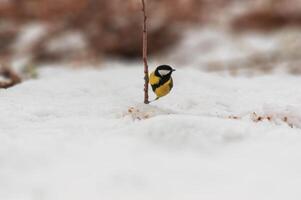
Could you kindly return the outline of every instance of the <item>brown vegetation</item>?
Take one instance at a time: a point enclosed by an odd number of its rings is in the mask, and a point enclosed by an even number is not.
[[[2,35],[1,32],[7,33],[7,28],[0,30],[1,41],[6,37],[15,37],[22,26],[27,23],[37,22],[46,24],[50,31],[30,49],[35,55],[35,60],[43,60],[49,58],[57,58],[57,55],[52,55],[53,53],[48,52],[46,46],[49,41],[69,31],[80,31],[84,36],[89,50],[92,54],[99,55],[103,54],[116,55],[127,57],[137,57],[141,55],[141,49],[142,45],[141,40],[141,6],[140,1],[104,0],[41,0],[37,1],[31,0],[17,0],[4,3],[0,3],[0,15],[3,21],[8,22],[14,27],[19,27],[14,29],[15,33],[8,35],[6,34]],[[180,22],[185,22],[195,20],[202,1],[191,0],[184,3],[179,0],[156,0],[149,4],[150,21],[149,30],[149,40],[152,41],[148,48],[150,53],[162,51],[167,47],[175,43],[180,34],[178,31],[175,31],[175,26]],[[12,41],[6,40],[7,43],[1,44],[0,48],[7,51]],[[192,9],[197,12],[192,12]],[[176,6],[169,6],[171,4]]]
[[[0,66],[0,77],[4,78],[6,80],[1,80],[0,83],[0,88],[5,88],[5,89],[13,86],[21,82],[21,77],[9,67],[7,66]]]
[[[299,0],[255,0],[250,8],[247,12],[240,16],[236,18],[232,23],[234,29],[239,30],[248,30],[252,29],[263,30],[274,30],[277,28],[281,28],[289,26],[301,26],[301,1]]]
[[[12,54],[11,46],[17,36],[19,36],[20,30],[29,23],[43,23],[46,27],[46,34],[39,40],[35,41],[31,48],[27,50],[27,53],[33,55],[33,61],[56,61],[62,59],[86,58],[97,57],[104,55],[111,55],[132,58],[140,57],[142,44],[141,37],[141,2],[136,0],[59,0],[9,0],[11,1],[0,1],[0,58]],[[229,7],[237,2],[247,5],[247,10],[240,15],[233,18],[230,23],[235,30],[258,29],[272,29],[289,25],[301,25],[301,5],[300,0],[246,0],[243,2],[235,0],[153,0],[148,2],[149,20],[149,27],[148,34],[150,42],[148,48],[150,54],[159,53],[174,45],[179,39],[183,30],[185,30],[182,25],[188,23],[206,23],[219,16],[224,16],[223,9]],[[85,49],[77,52],[70,57],[66,56],[68,51],[61,52],[49,51],[49,41],[55,40],[63,35],[73,31],[78,32],[82,34],[87,45]]]

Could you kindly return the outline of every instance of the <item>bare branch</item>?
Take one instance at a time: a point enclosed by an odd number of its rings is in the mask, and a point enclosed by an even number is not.
[[[142,0],[142,4],[143,20],[143,53],[144,71],[144,81],[145,79],[144,88],[144,102],[145,104],[149,104],[148,90],[149,80],[148,64],[147,59],[147,49],[148,51],[147,42],[147,20],[146,5],[145,0]]]

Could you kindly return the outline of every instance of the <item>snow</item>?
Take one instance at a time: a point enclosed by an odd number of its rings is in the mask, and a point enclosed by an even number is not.
[[[0,199],[11,200],[61,200],[102,199],[109,200],[126,199],[133,200],[149,199],[198,200],[245,199],[280,200],[284,199],[297,200],[301,198],[300,186],[301,182],[301,133],[301,98],[300,77],[284,74],[275,74],[250,78],[244,77],[232,77],[219,74],[203,72],[193,68],[178,68],[174,75],[174,88],[171,94],[149,105],[142,105],[143,93],[143,70],[138,64],[120,63],[108,63],[99,69],[42,68],[38,80],[30,80],[8,90],[0,90]]]
[[[62,53],[78,51],[87,49],[87,42],[82,34],[82,33],[73,31],[75,32],[68,32],[58,37],[51,40],[50,41],[47,45],[46,50],[53,53]]]
[[[257,33],[239,34],[233,34],[233,32],[227,31],[223,29],[219,28],[215,28],[206,28],[202,29],[198,28],[189,30],[185,32],[182,42],[172,52],[169,56],[171,60],[176,61],[180,59],[186,58],[187,60],[182,61],[187,65],[192,63],[196,66],[201,66],[206,67],[206,63],[214,61],[220,61],[225,62],[245,58],[254,54],[255,53],[265,54],[275,50],[275,49],[279,48],[281,39],[278,39],[283,36],[280,33],[276,34],[261,34]],[[287,37],[288,34],[283,33],[283,35]]]
[[[158,59],[158,63],[168,63],[172,65],[179,65],[185,67],[189,66],[195,68],[210,71],[223,71],[228,73],[244,75],[257,74],[264,74],[268,71],[284,71],[290,73],[300,72],[299,61],[300,56],[299,51],[301,45],[300,34],[300,29],[297,28],[293,29],[289,28],[271,32],[242,32],[240,33],[231,31],[221,27],[206,27],[202,28],[196,28],[185,31],[182,41],[178,45],[165,55]]]
[[[29,24],[23,27],[22,27],[17,36],[17,38],[13,45],[12,44],[12,49],[14,53],[14,59],[12,60],[12,64],[15,69],[20,72],[22,71],[22,67],[23,67],[29,63],[33,56],[31,51],[38,41],[47,34],[47,26],[44,25],[39,23],[29,23]]]

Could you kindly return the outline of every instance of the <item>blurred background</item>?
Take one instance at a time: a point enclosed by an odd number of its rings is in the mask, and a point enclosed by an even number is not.
[[[300,35],[301,21],[301,0],[148,0],[149,59],[158,63],[171,64],[177,67],[194,67],[202,70],[224,72],[234,75],[252,75],[272,73],[278,71],[296,74],[301,72],[301,39]],[[98,65],[103,62],[117,59],[135,61],[141,60],[142,44],[142,17],[141,0],[0,0],[0,63],[6,68],[4,75],[9,74],[7,68],[12,68],[23,74],[29,73],[32,77],[34,67],[46,64],[64,63],[83,67],[89,64]]]

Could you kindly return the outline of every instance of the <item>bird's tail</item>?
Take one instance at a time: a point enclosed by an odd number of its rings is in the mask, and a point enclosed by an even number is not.
[[[149,102],[151,103],[158,100],[160,97],[157,97],[153,100]]]

